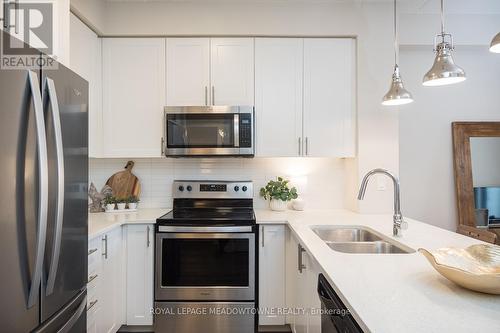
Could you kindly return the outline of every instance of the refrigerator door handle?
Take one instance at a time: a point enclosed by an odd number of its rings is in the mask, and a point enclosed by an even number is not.
[[[86,295],[77,309],[70,318],[57,332],[58,333],[65,333],[70,332],[73,327],[78,320],[79,319],[86,308],[87,304],[87,297]]]
[[[55,280],[57,273],[58,265],[60,254],[64,208],[65,173],[64,170],[64,157],[62,135],[60,116],[58,101],[55,85],[53,80],[49,78],[46,78],[44,88],[44,92],[50,103],[55,137],[57,161],[57,180],[58,184],[57,189],[56,218],[56,222],[54,232],[54,238],[48,278],[46,289],[46,295],[48,296],[52,294],[54,289]]]
[[[38,219],[36,247],[35,266],[32,275],[30,287],[29,286],[28,303],[27,305],[30,309],[38,300],[38,293],[41,280],[46,237],[48,202],[48,164],[47,147],[45,127],[43,107],[38,78],[37,74],[32,71],[28,71],[29,83],[33,100],[36,128],[39,183],[38,208]]]

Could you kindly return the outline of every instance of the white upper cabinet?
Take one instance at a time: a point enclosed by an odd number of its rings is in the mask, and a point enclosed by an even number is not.
[[[80,20],[75,15],[71,14],[70,31],[71,36],[70,51],[70,57],[71,69],[88,81],[89,85],[89,106],[88,110],[89,122],[89,157],[102,157],[102,91],[101,78],[102,74],[101,43],[101,39]]]
[[[173,106],[208,105],[210,101],[210,42],[209,38],[167,38],[166,45],[166,83],[166,99],[167,105]]]
[[[257,156],[265,157],[284,156],[300,156],[302,136],[302,104],[303,72],[303,39],[297,38],[256,38],[255,43],[255,92]]]
[[[103,42],[103,111],[104,153],[105,157],[161,157],[161,140],[162,134],[163,108],[166,104],[165,97],[165,39],[159,38],[105,38]]]
[[[254,38],[210,38],[211,46],[211,85],[210,92],[212,105],[254,105]]]
[[[311,38],[304,40],[304,150],[305,156],[320,157],[350,157],[355,156],[355,51],[354,39],[348,38]]]

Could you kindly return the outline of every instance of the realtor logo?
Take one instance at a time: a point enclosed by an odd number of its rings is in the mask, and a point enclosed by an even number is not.
[[[44,2],[19,2],[3,0],[4,15],[3,19],[0,23],[10,34],[2,33],[1,44],[1,58],[0,67],[3,69],[32,69],[41,66],[54,66],[58,63],[47,56],[53,55],[54,42],[53,15],[53,4]],[[40,52],[46,54],[41,57]]]

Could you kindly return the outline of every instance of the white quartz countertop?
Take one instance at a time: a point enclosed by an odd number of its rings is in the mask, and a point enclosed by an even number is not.
[[[402,254],[350,254],[333,251],[309,228],[314,225],[354,225],[367,226],[416,250],[421,247],[428,249],[434,249],[442,247],[465,247],[480,242],[471,238],[407,218],[409,229],[403,231],[403,237],[398,238],[392,237],[392,215],[364,215],[342,210],[272,212],[268,210],[256,210],[257,223],[288,223],[291,230],[308,252],[318,262],[330,283],[353,313],[353,315],[363,329],[370,332],[390,333],[413,332],[500,332],[500,296],[482,294],[464,289],[452,283],[437,273],[420,253]]]
[[[139,208],[136,212],[116,213],[89,213],[88,226],[88,238],[91,239],[109,231],[124,224],[137,224],[156,223],[156,219],[169,212],[172,209],[143,209]]]

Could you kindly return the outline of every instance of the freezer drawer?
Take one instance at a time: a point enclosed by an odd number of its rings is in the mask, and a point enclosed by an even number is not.
[[[181,333],[201,332],[208,333],[255,333],[255,303],[251,302],[238,303],[224,302],[155,302],[155,308],[154,323],[155,333],[168,333],[172,332]]]

